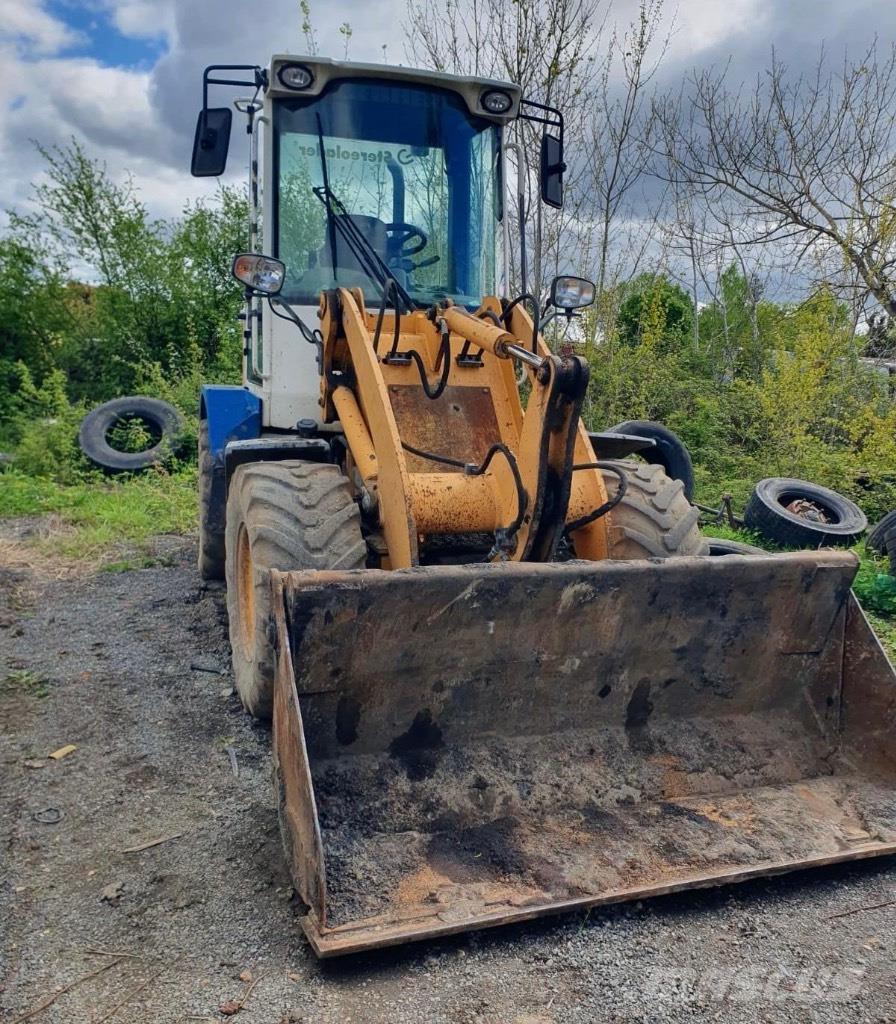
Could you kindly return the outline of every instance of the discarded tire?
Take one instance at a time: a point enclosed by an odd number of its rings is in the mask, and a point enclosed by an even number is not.
[[[816,548],[828,546],[849,546],[861,537],[867,528],[867,520],[863,512],[850,500],[829,489],[809,482],[788,478],[767,478],[757,484],[747,503],[744,515],[745,524],[766,538],[783,546],[794,548]]]
[[[871,530],[866,539],[866,546],[877,554],[882,555],[887,554],[887,535],[896,529],[896,509],[887,513]]]
[[[132,472],[144,469],[163,460],[175,448],[183,427],[181,415],[173,406],[161,400],[144,396],[127,396],[107,402],[91,410],[82,421],[79,432],[79,444],[84,455],[98,466],[109,472]],[[135,419],[143,421],[148,427],[151,440],[149,446],[140,451],[123,451],[113,446],[109,435],[117,425]]]
[[[888,557],[890,565],[890,574],[896,577],[896,510],[888,513],[877,523],[869,535],[866,542],[867,546],[878,554]]]
[[[709,554],[712,556],[723,556],[737,554],[745,555],[768,554],[763,549],[743,542],[724,538],[708,537]]]
[[[686,446],[676,434],[662,424],[650,421],[625,421],[611,428],[611,432],[645,437],[655,441],[655,447],[638,452],[639,457],[649,464],[660,465],[671,479],[682,481],[685,496],[689,501],[693,501],[695,481],[692,461]]]

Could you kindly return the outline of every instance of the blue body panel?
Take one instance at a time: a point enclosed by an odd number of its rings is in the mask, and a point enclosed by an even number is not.
[[[223,471],[225,446],[231,441],[258,438],[261,434],[261,400],[244,388],[238,386],[206,385],[201,388],[200,416],[208,421],[209,446],[215,463]]]

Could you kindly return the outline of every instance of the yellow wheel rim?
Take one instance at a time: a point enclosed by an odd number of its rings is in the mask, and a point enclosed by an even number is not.
[[[240,640],[244,656],[250,660],[254,645],[255,619],[254,574],[248,533],[245,525],[240,525],[237,544],[237,589],[240,623]]]

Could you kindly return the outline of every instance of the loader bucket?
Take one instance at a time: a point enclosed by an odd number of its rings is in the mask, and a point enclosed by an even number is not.
[[[279,659],[275,687],[274,740],[283,833],[296,888],[309,908],[303,926],[317,955],[331,956],[564,911],[896,852],[896,677],[850,590],[857,560],[849,553],[827,552],[630,562],[569,562],[273,574]]]

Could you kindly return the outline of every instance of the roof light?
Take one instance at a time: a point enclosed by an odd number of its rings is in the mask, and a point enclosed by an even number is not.
[[[495,114],[504,114],[509,111],[513,103],[512,97],[508,93],[498,90],[490,90],[482,94],[480,101],[483,108],[490,113]]]
[[[302,90],[307,88],[314,82],[314,75],[306,65],[295,63],[281,65],[277,72],[278,81],[286,88],[292,90]]]

